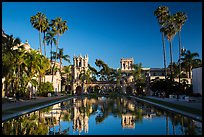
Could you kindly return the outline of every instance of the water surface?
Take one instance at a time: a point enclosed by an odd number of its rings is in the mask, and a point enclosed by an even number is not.
[[[105,97],[98,97],[92,98],[84,97],[82,98],[77,98],[71,99],[65,102],[59,103],[48,107],[41,110],[30,113],[8,121],[2,123],[2,130],[3,134],[10,135],[33,135],[37,134],[44,135],[55,135],[59,134],[70,135],[198,135],[196,134],[202,135],[202,123],[183,116],[179,114],[171,113],[145,103],[136,100],[131,98],[123,98],[117,97],[113,98]]]

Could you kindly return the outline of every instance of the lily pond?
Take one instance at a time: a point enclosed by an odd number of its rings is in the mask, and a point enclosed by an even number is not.
[[[183,116],[179,114],[172,113],[150,105],[132,98],[124,98],[116,97],[112,98],[108,97],[77,97],[79,98],[74,98],[61,103],[56,104],[43,109],[26,114],[14,119],[2,123],[2,133],[5,135],[73,135],[198,135],[202,135],[202,123]]]

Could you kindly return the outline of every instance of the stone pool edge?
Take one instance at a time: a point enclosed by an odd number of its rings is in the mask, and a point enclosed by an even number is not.
[[[8,114],[7,116],[7,114],[3,116],[2,114],[2,122],[8,121],[9,120],[23,115],[31,112],[39,110],[52,105],[65,101],[76,97],[77,96],[72,96],[74,97],[70,97],[60,100],[54,101],[50,103],[43,105],[39,105],[41,106],[34,107],[30,109],[28,109],[21,111],[17,112],[14,114]]]
[[[186,112],[173,108],[163,105],[152,102],[144,99],[139,98],[134,96],[130,96],[131,98],[135,98],[137,100],[145,102],[152,105],[157,106],[168,111],[181,114],[187,117],[191,118],[200,122],[202,122],[202,117],[191,113]]]

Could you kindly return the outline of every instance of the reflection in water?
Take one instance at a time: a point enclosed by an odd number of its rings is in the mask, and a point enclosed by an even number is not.
[[[113,98],[100,97],[94,98],[86,98],[75,98],[65,102],[59,103],[41,110],[33,112],[11,120],[2,123],[2,133],[6,135],[51,135],[66,134],[64,135],[73,134],[83,134],[87,135],[92,134],[138,134],[144,135],[148,134],[179,135],[187,135],[202,134],[202,123],[193,120],[178,114],[170,113],[135,100],[130,98],[121,98],[117,97]]]
[[[135,121],[134,123],[135,119],[135,116],[131,114],[123,114],[122,117],[122,121],[121,119],[122,123],[121,123],[123,128],[135,128]]]

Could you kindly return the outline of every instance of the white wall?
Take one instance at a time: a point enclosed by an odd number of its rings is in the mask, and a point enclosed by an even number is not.
[[[193,92],[196,93],[200,93],[202,96],[202,67],[194,69],[192,71],[192,78]]]
[[[54,74],[53,81],[53,85],[55,93],[56,92],[60,92],[61,90],[61,77],[58,71],[55,76]],[[52,75],[45,75],[45,82],[51,82],[52,84]]]

